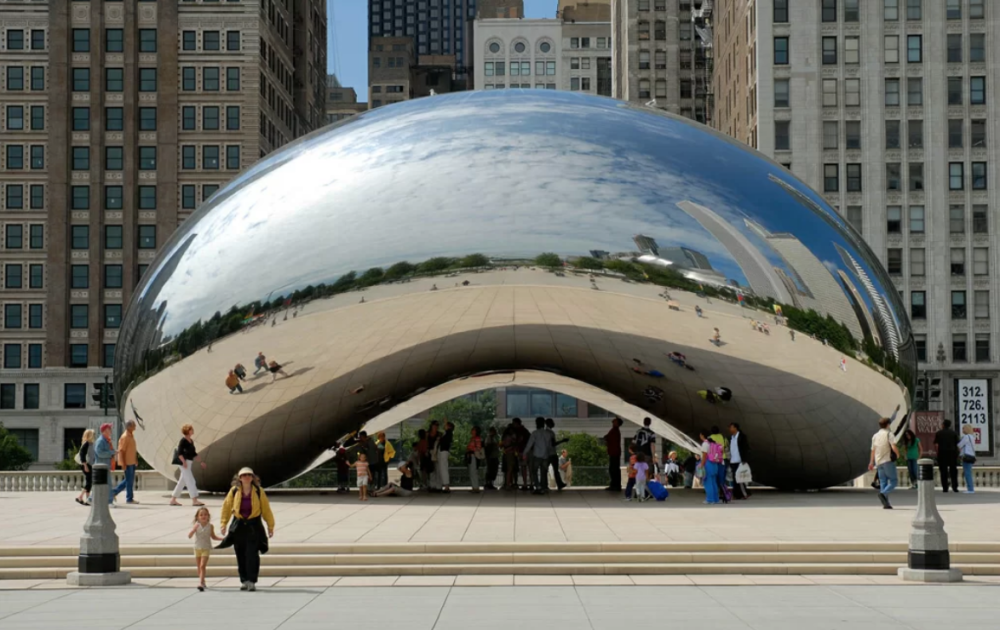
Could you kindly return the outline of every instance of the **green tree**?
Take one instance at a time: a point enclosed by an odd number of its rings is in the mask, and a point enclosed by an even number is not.
[[[385,280],[397,280],[411,274],[416,270],[416,266],[406,261],[402,261],[394,264],[387,269],[385,273]]]
[[[575,260],[574,265],[578,268],[596,270],[601,270],[605,267],[600,259],[587,256],[581,256]]]
[[[453,264],[454,259],[446,257],[437,257],[426,260],[418,265],[418,271],[421,273],[433,273],[443,271],[449,268]]]
[[[450,420],[455,426],[453,438],[453,445],[449,460],[451,466],[464,466],[464,459],[465,449],[471,437],[471,427],[476,426],[480,428],[480,436],[484,438],[489,428],[497,424],[496,415],[496,393],[492,390],[487,390],[472,396],[457,398],[431,408],[428,413],[427,424],[437,419],[443,432],[445,422]]]
[[[30,465],[32,461],[32,454],[18,442],[15,437],[8,432],[0,422],[0,470],[11,471],[17,471],[26,470]]]
[[[538,255],[535,259],[535,264],[542,267],[562,267],[562,259],[555,253],[548,252]]]
[[[353,288],[357,280],[357,272],[352,270],[340,277],[331,287],[332,294],[336,294],[346,292]]]
[[[558,440],[569,439],[562,447],[566,449],[574,466],[607,466],[608,460],[606,447],[600,438],[584,433],[571,433],[561,430],[558,434]]]
[[[460,262],[460,267],[466,268],[483,267],[489,265],[489,260],[484,254],[476,253],[463,257]]]

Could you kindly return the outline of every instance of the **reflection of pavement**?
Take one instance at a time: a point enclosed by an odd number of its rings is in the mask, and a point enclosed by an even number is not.
[[[818,493],[783,493],[760,489],[750,500],[720,507],[704,506],[702,491],[672,490],[667,503],[627,504],[618,495],[596,490],[571,490],[545,497],[498,492],[476,495],[458,491],[448,496],[419,494],[411,499],[385,498],[360,504],[355,490],[351,495],[285,494],[272,490],[271,500],[277,523],[275,543],[385,542],[678,541],[811,541],[906,541],[914,513],[917,492],[900,490],[892,494],[895,511],[882,510],[872,490],[837,489]],[[65,493],[28,493],[0,493],[5,512],[2,545],[77,545],[87,513]],[[194,509],[168,507],[166,494],[149,491],[138,493],[139,506],[121,506],[112,513],[122,545],[163,544],[189,544],[186,534],[190,529]],[[937,500],[951,542],[1000,541],[1000,528],[988,524],[1000,523],[1000,491],[984,490],[970,496],[938,493]],[[217,524],[221,496],[204,496]]]
[[[902,399],[899,387],[851,359],[846,374],[838,368],[841,354],[801,335],[792,343],[785,328],[774,327],[769,337],[752,330],[737,306],[715,302],[707,304],[692,295],[674,291],[671,296],[683,305],[680,312],[668,309],[658,287],[599,278],[600,291],[588,289],[590,279],[528,271],[469,274],[473,287],[449,287],[464,277],[432,279],[379,287],[312,302],[296,317],[231,336],[153,376],[132,392],[133,401],[147,422],[137,435],[140,451],[161,470],[165,470],[183,423],[192,422],[201,449],[233,433],[228,452],[207,463],[232,469],[263,458],[296,457],[301,449],[327,446],[332,440],[328,419],[335,413],[349,414],[387,394],[402,395],[391,388],[424,381],[429,373],[448,375],[470,365],[495,368],[498,354],[530,358],[554,347],[565,367],[592,373],[612,390],[635,396],[647,386],[662,388],[668,412],[663,419],[694,431],[703,422],[723,425],[735,419],[756,426],[756,447],[762,455],[788,446],[796,451],[785,465],[797,467],[810,456],[823,467],[842,471],[867,454],[853,451],[871,435],[876,414],[889,414]],[[286,366],[291,378],[249,377],[242,395],[230,395],[222,381],[237,360],[250,368],[258,351]],[[713,408],[695,395],[696,390],[721,385],[733,390],[733,402]],[[698,371],[692,372],[671,365],[664,353],[676,347],[684,352]],[[658,379],[630,372],[632,356],[667,375]],[[708,341],[714,327],[720,327],[724,344],[718,349]],[[693,303],[703,303],[705,318],[695,316]],[[360,396],[347,393],[361,384],[367,388]],[[253,430],[235,432],[258,418]],[[319,451],[301,455],[311,460]],[[549,286],[533,286],[534,278]],[[435,282],[441,290],[427,290]]]

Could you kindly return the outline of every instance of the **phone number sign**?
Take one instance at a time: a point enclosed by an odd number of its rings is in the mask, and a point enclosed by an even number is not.
[[[957,407],[956,416],[959,430],[966,424],[973,426],[976,452],[992,453],[992,420],[990,404],[991,383],[990,379],[959,379],[955,380],[956,392],[955,398]]]

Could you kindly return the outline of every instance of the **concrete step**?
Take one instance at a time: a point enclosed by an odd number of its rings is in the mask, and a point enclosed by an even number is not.
[[[662,564],[582,564],[519,564],[367,565],[327,565],[317,566],[301,565],[285,566],[264,564],[260,575],[270,577],[296,577],[458,575],[634,575],[638,574],[659,575],[780,575],[895,575],[900,563],[788,563],[708,564],[686,563]],[[64,579],[68,572],[67,568],[0,568],[0,579]],[[190,566],[152,567],[127,568],[134,578],[157,578],[192,577],[196,574],[193,561]],[[1000,575],[1000,564],[959,564],[953,564],[967,575]],[[236,566],[214,566],[210,564],[208,570],[209,577],[236,577]]]

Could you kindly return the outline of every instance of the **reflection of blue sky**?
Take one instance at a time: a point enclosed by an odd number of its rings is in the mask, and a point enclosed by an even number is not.
[[[729,253],[693,219],[675,206],[684,199],[706,206],[736,225],[777,266],[783,265],[778,255],[742,223],[745,215],[771,231],[792,232],[822,260],[843,266],[832,242],[856,252],[855,247],[766,177],[776,173],[797,188],[803,188],[777,164],[755,157],[745,147],[688,122],[627,107],[616,101],[566,93],[510,90],[432,97],[372,111],[351,122],[312,136],[259,163],[216,195],[212,202],[180,228],[165,250],[176,247],[182,234],[197,227],[198,235],[153,303],[166,299],[170,305],[165,331],[172,334],[227,304],[244,304],[294,286],[332,281],[347,271],[477,252],[498,256],[534,256],[544,251],[577,256],[594,249],[616,252],[634,249],[633,234],[653,236],[661,247],[685,246],[705,254],[716,269],[744,285],[747,281]],[[810,190],[803,192],[823,204]]]

